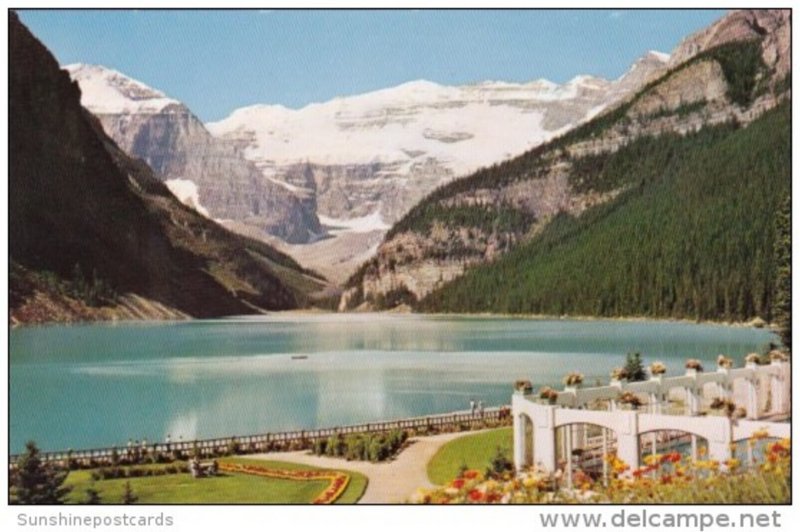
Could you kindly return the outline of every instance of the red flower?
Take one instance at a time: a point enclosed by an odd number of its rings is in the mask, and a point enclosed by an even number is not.
[[[469,479],[475,479],[478,475],[478,471],[473,470],[469,470],[464,473],[464,478]]]
[[[680,462],[681,458],[681,454],[679,452],[673,451],[662,456],[661,461],[663,463],[669,462],[674,463]]]
[[[461,489],[465,485],[465,480],[461,478],[456,478],[458,479],[454,479],[451,486],[457,489]]]
[[[486,502],[493,503],[493,502],[497,502],[501,500],[501,494],[494,492],[487,494],[486,498]]]
[[[479,491],[475,489],[473,489],[468,493],[468,497],[470,501],[474,502],[478,502],[482,500],[483,498],[483,494]]]
[[[780,442],[775,442],[769,446],[769,452],[774,454],[781,455],[787,452],[788,450],[787,448],[783,446]]]

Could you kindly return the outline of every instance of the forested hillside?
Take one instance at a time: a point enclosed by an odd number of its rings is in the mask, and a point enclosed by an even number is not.
[[[471,269],[463,277],[432,292],[418,304],[425,311],[499,312],[617,316],[623,315],[666,316],[682,318],[740,320],[759,316],[769,319],[773,316],[776,274],[775,238],[777,212],[790,192],[790,106],[784,103],[741,130],[732,124],[713,127],[685,137],[668,135],[653,139],[642,139],[612,154],[591,158],[591,163],[581,175],[584,183],[627,185],[628,189],[612,202],[592,208],[578,218],[561,213],[541,234],[494,262]]]
[[[430,194],[389,230],[376,255],[350,278],[339,305],[340,310],[388,308],[403,304],[422,311],[531,313],[614,316],[649,316],[723,320],[774,319],[787,307],[785,266],[777,266],[776,215],[790,193],[790,16],[786,10],[745,10],[732,12],[678,46],[664,71],[645,82],[627,99],[559,137],[524,154],[448,183]]]

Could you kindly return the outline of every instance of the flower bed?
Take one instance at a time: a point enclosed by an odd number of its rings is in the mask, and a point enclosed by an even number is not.
[[[791,498],[790,479],[790,443],[788,439],[766,444],[763,462],[749,469],[734,458],[722,463],[708,459],[693,461],[676,452],[646,456],[643,467],[633,471],[614,454],[606,457],[611,478],[606,486],[600,478],[593,478],[579,470],[574,471],[571,489],[566,488],[566,480],[560,470],[553,475],[533,469],[516,475],[508,473],[487,477],[475,470],[467,470],[445,487],[429,490],[419,490],[411,499],[411,503],[434,504],[554,503],[688,504],[704,503],[727,504],[787,504]],[[751,446],[764,437],[756,432],[750,440]]]
[[[274,469],[252,465],[238,464],[224,462],[219,464],[220,471],[253,475],[271,478],[302,481],[307,480],[327,480],[331,483],[322,493],[311,502],[314,504],[332,504],[345,492],[351,477],[343,472],[319,470],[296,470]]]

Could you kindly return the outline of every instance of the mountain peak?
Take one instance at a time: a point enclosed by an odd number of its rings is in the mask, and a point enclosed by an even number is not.
[[[707,50],[731,42],[764,38],[762,45],[762,57],[769,67],[774,69],[780,74],[786,74],[790,71],[791,39],[791,9],[745,9],[731,11],[710,26],[684,38],[670,56],[670,66],[675,66]]]
[[[81,104],[95,114],[146,113],[156,113],[160,112],[169,105],[182,105],[177,100],[167,97],[164,93],[108,67],[92,64],[76,63],[62,67],[69,73],[72,80],[78,82],[82,91]]]
[[[394,88],[399,89],[403,89],[419,91],[420,90],[437,90],[442,88],[442,85],[438,84],[438,83],[423,79],[419,79],[403,83]]]
[[[670,58],[670,54],[655,50],[649,50],[642,59],[655,59],[663,63],[667,63]]]

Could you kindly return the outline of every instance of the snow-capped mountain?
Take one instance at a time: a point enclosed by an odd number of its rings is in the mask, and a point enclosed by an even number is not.
[[[78,82],[82,93],[81,103],[85,106],[90,105],[93,113],[98,114],[138,113],[145,114],[153,114],[161,112],[168,106],[173,105],[182,106],[179,101],[169,98],[163,93],[150,87],[119,72],[97,65],[73,64],[63,67],[69,72],[72,79]]]
[[[593,116],[628,93],[665,65],[668,55],[652,51],[638,61],[624,76],[614,81],[588,76],[578,76],[561,86],[543,79],[521,84],[492,81],[463,86],[444,86],[428,81],[416,81],[360,95],[339,98],[294,110],[278,105],[257,105],[236,110],[222,121],[206,124],[214,136],[238,142],[248,159],[254,162],[267,178],[296,185],[291,168],[299,164],[308,165],[317,187],[319,214],[339,219],[365,216],[379,211],[384,222],[393,223],[422,197],[441,183],[519,154]]]
[[[208,217],[246,224],[290,242],[307,242],[312,236],[321,232],[313,193],[300,194],[265,178],[251,162],[245,159],[234,144],[210,135],[200,120],[183,104],[150,87],[119,72],[97,65],[74,64],[64,67],[81,88],[81,103],[99,119],[105,130],[127,154],[145,160],[180,200]]]
[[[108,133],[128,154],[144,159],[184,202],[250,236],[275,236],[286,251],[335,280],[344,280],[374,249],[387,228],[436,187],[455,178],[519,154],[593,116],[630,93],[664,69],[668,56],[652,51],[637,61],[626,74],[613,81],[581,75],[561,85],[542,79],[526,83],[491,81],[462,86],[444,86],[428,81],[415,81],[365,94],[336,98],[296,110],[277,105],[257,105],[239,109],[223,120],[203,125],[183,103],[109,68],[89,65],[71,65],[66,67],[82,89],[82,104],[97,116]]]

